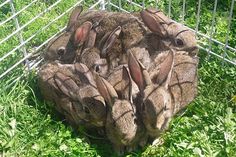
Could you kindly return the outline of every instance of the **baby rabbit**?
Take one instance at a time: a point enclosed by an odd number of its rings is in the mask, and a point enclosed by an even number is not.
[[[117,153],[120,155],[124,153],[125,148],[131,151],[144,136],[145,132],[141,122],[136,112],[136,106],[132,102],[132,85],[130,75],[126,67],[123,67],[121,73],[122,78],[120,81],[120,89],[124,92],[119,92],[120,96],[110,83],[103,78],[98,75],[96,77],[96,81],[98,90],[104,98],[107,104],[108,109],[107,113],[106,126],[105,124],[106,132],[108,138],[113,144],[113,146]]]
[[[83,22],[80,26],[75,27],[75,23],[77,22],[78,18],[82,11],[83,10],[81,6],[77,6],[72,12],[66,29],[65,32],[63,32],[58,36],[51,40],[48,45],[45,52],[44,57],[45,60],[53,61],[57,60],[61,62],[62,63],[72,63],[74,62],[76,58],[76,51],[80,52],[84,49],[84,45],[90,46],[90,45],[94,43],[88,43],[93,41],[96,37],[96,31],[95,33],[92,29],[93,26],[91,22],[87,21]],[[88,37],[90,38],[88,41]]]
[[[166,16],[161,11],[154,9],[146,9],[142,11],[141,11],[140,15],[145,25],[150,29],[152,33],[147,34],[147,40],[149,45],[149,49],[150,55],[157,53],[154,51],[159,51],[166,50],[170,49],[170,48],[176,51],[184,51],[188,52],[188,55],[193,56],[197,55],[198,50],[196,42],[195,35],[191,30],[179,23],[177,23],[173,21]]]
[[[93,28],[90,32],[84,48],[78,57],[78,58],[76,61],[80,62],[86,65],[92,72],[96,72],[103,76],[107,75],[109,72],[109,64],[109,60],[105,59],[107,58],[102,58],[102,53],[109,53],[110,50],[116,41],[118,36],[119,36],[121,28],[119,25],[118,27],[113,30],[112,32],[108,32],[107,36],[104,36],[101,40],[99,44],[99,46],[95,44],[96,32],[96,28]]]
[[[79,113],[81,110],[82,105],[79,102],[73,101],[67,96],[62,93],[56,84],[54,77],[55,73],[57,72],[59,68],[57,63],[47,63],[49,64],[44,64],[40,69],[38,73],[38,83],[42,94],[45,99],[45,100],[53,102],[57,111],[64,115],[66,119],[72,126],[76,126],[82,123],[83,123],[82,117],[79,116],[82,114],[77,114],[77,110]]]
[[[69,120],[72,120],[73,123],[77,124],[77,121],[82,121],[92,125],[93,126],[100,127],[104,126],[105,121],[106,117],[106,109],[105,102],[103,98],[97,90],[96,84],[93,78],[92,74],[89,70],[85,65],[81,63],[69,64],[62,64],[55,62],[51,62],[53,63],[48,63],[42,66],[39,72],[39,84],[41,91],[45,98],[56,103],[56,108],[63,114],[65,113],[71,115]]]
[[[168,73],[167,73],[159,67],[167,67],[163,64],[170,63],[164,62],[168,53],[166,53],[169,49],[173,49],[175,53],[174,63],[173,70],[169,85],[171,93],[173,97],[173,102],[175,105],[175,114],[185,107],[196,97],[197,91],[197,71],[198,59],[197,55],[198,51],[197,45],[194,33],[186,27],[180,24],[173,21],[167,17],[161,12],[157,10],[153,9],[146,9],[141,12],[141,16],[143,21],[152,32],[152,33],[147,34],[146,43],[148,43],[147,48],[153,61],[151,63],[148,69],[151,79],[153,83],[161,84],[164,80]],[[158,38],[160,40],[154,40]]]
[[[168,90],[168,84],[170,80],[171,73],[173,65],[174,55],[174,53],[171,49],[168,55],[168,59],[165,60],[171,64],[164,64],[169,67],[160,67],[164,69],[164,73],[168,73],[164,83],[161,85],[157,84],[153,84],[146,69],[145,68],[139,60],[135,58],[135,56],[131,53],[130,52],[129,57],[128,64],[131,76],[134,81],[138,86],[140,91],[140,95],[136,97],[136,100],[134,101],[138,106],[138,110],[142,116],[143,122],[146,128],[149,135],[153,138],[157,138],[168,126],[169,122],[171,119],[173,112],[173,103],[171,99],[171,95],[169,91]]]

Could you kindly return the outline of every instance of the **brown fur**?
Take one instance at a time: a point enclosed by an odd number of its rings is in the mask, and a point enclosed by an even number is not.
[[[63,110],[67,110],[66,111],[66,115],[69,115],[69,121],[73,123],[79,122],[78,118],[82,120],[80,121],[85,121],[94,126],[100,127],[104,125],[106,115],[106,111],[104,99],[100,95],[98,92],[92,75],[88,68],[85,65],[77,63],[78,64],[62,64],[53,62],[55,63],[48,63],[41,67],[39,74],[39,84],[42,94],[50,101],[54,102],[59,112],[65,113]]]

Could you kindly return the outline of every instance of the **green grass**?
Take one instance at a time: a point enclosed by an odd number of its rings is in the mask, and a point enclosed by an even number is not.
[[[10,88],[4,89],[9,83],[22,73],[25,65],[21,65],[0,81],[0,156],[87,156],[114,156],[111,145],[108,140],[91,131],[87,132],[82,127],[75,131],[70,126],[64,122],[62,116],[55,112],[51,104],[44,102],[37,85],[37,78],[34,71],[24,78],[18,81]],[[161,136],[164,141],[163,145],[149,145],[141,150],[125,155],[128,156],[210,156],[226,156],[230,157],[235,156],[236,148],[236,71],[235,66],[227,64],[222,65],[222,61],[218,60],[213,57],[208,58],[205,52],[200,51],[200,61],[198,75],[199,75],[198,96],[195,101],[191,103],[183,114],[174,118],[168,131]],[[59,15],[78,0],[62,0],[57,7],[31,24],[29,28],[23,30],[23,37],[26,39],[40,28]],[[40,44],[63,27],[67,21],[67,15],[46,30],[39,34],[31,41],[26,46],[27,50],[31,51]],[[226,31],[226,13],[230,0],[225,3],[220,3],[217,17],[216,33],[214,37],[224,42]],[[26,11],[19,19],[21,26],[56,1],[49,1],[39,0],[34,7]],[[209,9],[213,7],[211,2],[206,0],[202,0],[203,6],[202,17],[201,19],[203,24],[198,28],[204,33],[209,34],[211,13]],[[196,11],[196,1],[189,0],[187,6],[186,23],[194,28],[196,20],[193,13]],[[18,51],[9,58],[0,64],[0,74],[17,61],[22,57],[22,53]],[[0,46],[0,56],[9,51],[19,44],[16,36]],[[0,27],[0,41],[12,31],[14,24],[12,21]],[[178,0],[173,2],[173,8],[171,16],[178,20],[180,19],[181,8],[175,7],[181,5],[182,1]],[[9,6],[1,8],[0,16],[0,20],[4,20],[7,17],[11,16]],[[233,36],[236,30],[235,22],[233,22],[230,34],[229,43],[235,46],[236,40]],[[30,1],[17,0],[15,5],[18,10],[27,5]],[[123,6],[130,11],[138,9],[124,2]],[[214,52],[221,53],[224,48],[213,45]],[[167,11],[168,6],[166,2],[161,1],[159,5]],[[199,43],[203,46],[207,46],[209,41],[201,39]],[[150,1],[146,4],[150,6],[155,6],[154,1]],[[85,4],[87,8],[90,4],[95,2],[90,0]],[[235,58],[235,53],[229,56]],[[94,137],[92,138],[88,137],[88,134]]]

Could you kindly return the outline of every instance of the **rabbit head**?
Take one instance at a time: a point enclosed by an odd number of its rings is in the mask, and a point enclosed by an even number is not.
[[[117,39],[117,35],[118,37],[120,32],[121,27],[119,25],[118,27],[108,34],[103,37],[99,43],[99,44],[97,47],[95,44],[96,33],[96,29],[92,29],[89,34],[89,36],[87,40],[85,45],[85,49],[84,49],[79,57],[78,61],[87,65],[89,69],[93,72],[97,72],[98,73],[102,76],[104,76],[108,73],[109,67],[109,60],[106,58],[110,52],[110,50]]]
[[[58,60],[64,63],[72,63],[74,59],[75,55],[75,49],[74,45],[70,42],[71,34],[71,32],[62,32],[61,34],[51,40],[48,44],[46,50],[44,54],[44,59],[46,60],[53,61]]]
[[[87,67],[87,66],[81,63],[75,63],[72,67],[73,72],[73,76],[64,75],[64,73],[59,72],[55,74],[54,78],[57,85],[62,92],[64,94],[71,98],[72,100],[80,102],[82,105],[84,110],[84,117],[83,115],[84,120],[90,123],[95,126],[99,127],[103,126],[105,121],[106,115],[106,109],[105,102],[103,98],[99,93],[97,89],[96,84],[93,78],[92,74]]]
[[[168,61],[171,62],[170,58],[169,49],[173,50],[175,55],[174,62],[173,70],[169,85],[170,89],[173,99],[173,103],[175,106],[174,114],[185,108],[196,96],[197,92],[197,71],[198,59],[197,55],[198,51],[195,35],[191,30],[184,26],[180,24],[173,21],[167,17],[160,11],[153,9],[147,9],[141,12],[141,16],[144,22],[147,26],[153,33],[147,34],[147,43],[149,43],[149,52],[154,52],[150,54],[153,59],[152,63],[148,69],[152,82],[160,84],[164,81],[165,75],[163,75],[162,68],[165,64],[169,64]],[[160,51],[157,53],[155,52]]]
[[[139,111],[142,116],[143,122],[147,130],[149,135],[152,137],[158,137],[162,131],[163,132],[168,126],[168,124],[172,116],[173,108],[171,98],[171,96],[168,90],[168,84],[170,79],[171,73],[171,69],[173,68],[169,68],[163,69],[163,75],[164,73],[166,77],[165,80],[166,80],[161,86],[158,84],[153,84],[147,71],[143,65],[136,59],[132,53],[129,53],[128,64],[130,72],[131,75],[134,81],[138,86],[140,91],[140,97],[139,95],[135,101],[135,102],[139,103]],[[170,63],[172,64],[167,66],[172,67],[174,63]],[[161,67],[164,68],[166,67]],[[142,100],[139,99],[141,98]]]
[[[89,32],[92,26],[92,24],[91,23],[87,21],[82,24],[76,28],[74,27],[76,21],[82,10],[82,7],[78,7],[73,10],[67,27],[66,30],[56,37],[50,41],[48,45],[47,46],[46,51],[44,55],[45,60],[53,61],[58,60],[62,63],[71,63],[75,60],[76,54],[76,49],[81,48],[85,41],[87,40]]]
[[[49,101],[53,102],[55,106],[55,109],[60,113],[65,116],[66,120],[73,126],[77,126],[82,123],[83,120],[81,116],[83,114],[78,114],[78,110],[80,113],[81,109],[80,108],[82,107],[80,103],[75,101],[73,101],[67,96],[62,93],[56,83],[54,78],[55,74],[59,71],[58,63],[52,62],[50,63],[44,64],[40,69],[38,73],[38,81],[41,93],[46,100]]]
[[[105,58],[101,58],[100,55],[100,50],[99,50],[95,47],[91,48],[89,48],[84,50],[81,55],[79,61],[80,62],[88,66],[88,67],[92,73],[96,72],[102,75],[103,77],[106,73],[107,75],[108,69],[108,64],[106,59]]]
[[[171,48],[177,51],[184,51],[188,52],[188,55],[193,56],[197,55],[198,51],[197,44],[194,32],[193,32],[188,28],[179,23],[177,23],[170,19],[166,16],[161,11],[154,9],[146,9],[140,12],[140,14],[144,23],[153,33],[150,34],[151,38],[155,38],[156,40],[151,40],[150,43],[151,44],[155,47],[167,47],[167,49]],[[157,43],[157,39],[159,39],[159,43]]]
[[[138,127],[137,124],[136,109],[135,107],[132,103],[132,94],[131,96],[132,87],[130,75],[126,67],[123,67],[122,78],[121,82],[123,90],[123,94],[119,97],[116,91],[110,83],[103,78],[97,75],[96,77],[96,81],[98,90],[104,98],[107,104],[108,110],[107,115],[106,126],[106,130],[108,138],[109,138],[114,145],[114,147],[119,146],[123,146],[131,144],[135,137],[137,132]]]
[[[96,84],[91,73],[87,67],[83,63],[69,64],[63,64],[52,62],[54,63],[49,63],[43,66],[40,71],[39,74],[40,85],[42,93],[56,103],[56,107],[60,110],[67,110],[67,114],[71,114],[71,116],[76,115],[82,120],[91,124],[94,126],[100,127],[104,125],[106,117],[106,109],[105,102],[103,98],[97,90]]]
[[[69,97],[62,95],[61,94],[59,98],[59,95],[54,101],[56,110],[64,116],[65,116],[65,118],[69,123],[72,126],[76,128],[78,126],[85,123],[84,118],[83,112],[84,113],[82,105],[77,101],[72,101]]]

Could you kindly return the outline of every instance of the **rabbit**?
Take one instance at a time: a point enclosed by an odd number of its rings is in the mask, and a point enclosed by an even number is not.
[[[106,76],[109,72],[110,73],[109,69],[111,69],[109,65],[109,60],[106,59],[108,58],[102,58],[101,52],[102,53],[108,53],[116,41],[121,29],[120,25],[111,32],[108,32],[107,36],[104,36],[101,41],[98,47],[95,45],[96,33],[96,28],[91,29],[89,35],[83,50],[79,53],[80,52],[76,53],[79,54],[77,59],[76,62],[80,62],[84,64],[94,73],[94,72],[98,73],[102,76]]]
[[[55,80],[54,79],[54,75],[58,70],[58,65],[55,63],[52,63],[48,64],[44,64],[40,69],[38,73],[38,82],[40,89],[41,93],[43,96],[45,100],[53,102],[55,105],[56,110],[60,113],[65,116],[66,120],[73,126],[77,126],[82,123],[83,123],[82,116],[81,118],[79,113],[78,115],[76,112],[77,108],[79,112],[80,111],[81,105],[79,102],[73,101],[67,96],[61,93],[60,90],[56,84]]]
[[[44,59],[48,61],[53,61],[57,60],[61,62],[61,63],[68,64],[75,62],[75,60],[77,56],[76,51],[79,52],[82,50],[85,43],[88,45],[91,43],[86,43],[90,33],[91,38],[90,40],[92,43],[92,37],[96,37],[90,31],[92,28],[92,23],[88,21],[86,21],[79,26],[78,25],[75,29],[75,24],[77,21],[83,9],[81,6],[77,6],[72,12],[70,16],[69,21],[65,30],[65,31],[60,34],[56,37],[51,40],[48,44],[44,55]],[[77,50],[80,49],[80,51]]]
[[[97,89],[96,84],[93,78],[93,75],[85,65],[81,63],[69,64],[61,64],[57,62],[51,62],[42,66],[38,74],[39,78],[39,85],[42,93],[47,100],[52,101],[56,104],[56,109],[64,115],[66,109],[66,115],[71,115],[69,120],[77,124],[77,122],[83,122],[92,126],[99,127],[103,127],[105,123],[106,115],[106,109],[105,102],[103,98],[99,93]]]
[[[49,42],[46,48],[46,50],[44,54],[44,59],[47,61],[53,61],[57,60],[61,62],[62,63],[67,64],[75,62],[77,57],[81,54],[75,54],[79,52],[80,52],[84,49],[84,45],[89,46],[93,43],[95,39],[97,34],[95,29],[92,29],[93,26],[99,25],[99,18],[98,20],[94,22],[90,22],[87,20],[83,21],[76,25],[76,24],[79,19],[78,19],[83,9],[82,6],[77,6],[72,12],[70,16],[69,21],[65,30],[65,31],[60,34],[54,38],[50,41]],[[90,40],[87,40],[89,36]],[[90,42],[92,43],[87,43]]]
[[[113,143],[113,146],[116,152],[120,155],[124,153],[125,149],[132,151],[139,142],[143,147],[145,143],[145,132],[144,127],[141,121],[136,112],[136,106],[132,102],[132,87],[131,78],[127,68],[128,67],[122,66],[122,70],[119,70],[121,76],[118,81],[120,84],[119,88],[115,88],[106,80],[100,76],[96,74],[96,81],[98,90],[105,100],[107,104],[107,116],[105,128],[108,139]],[[118,96],[116,89],[120,90]],[[121,90],[124,92],[120,92]]]
[[[184,51],[188,52],[188,55],[193,56],[195,56],[198,52],[197,44],[196,43],[195,34],[188,28],[179,23],[177,23],[165,16],[161,11],[154,9],[146,9],[142,11],[141,11],[140,15],[143,20],[144,24],[150,29],[152,33],[147,34],[147,38],[148,42],[153,49],[149,49],[150,54],[156,53],[153,51],[163,50],[167,50],[170,48],[174,49],[176,51]],[[156,41],[152,39],[160,39]]]
[[[153,139],[159,137],[162,132],[167,129],[170,121],[173,115],[173,111],[174,107],[171,95],[168,89],[168,86],[170,79],[172,71],[174,58],[174,53],[171,49],[168,54],[168,58],[164,61],[169,63],[163,64],[168,67],[160,67],[162,68],[166,68],[163,73],[168,73],[165,79],[165,82],[161,85],[157,84],[153,84],[147,70],[145,68],[139,60],[130,52],[129,55],[128,65],[130,72],[132,78],[139,88],[140,92],[134,101],[138,107],[137,107],[139,112],[142,117],[143,122],[147,130],[148,135]]]
[[[163,82],[166,77],[167,73],[163,70],[160,67],[168,54],[165,52],[169,49],[173,49],[175,53],[174,63],[173,70],[173,74],[170,79],[169,87],[172,95],[175,106],[174,113],[178,113],[179,111],[183,109],[196,97],[197,91],[197,76],[198,56],[197,58],[198,50],[195,35],[193,32],[184,26],[171,20],[167,17],[161,12],[157,10],[153,9],[146,9],[141,12],[141,16],[144,22],[147,26],[153,33],[147,34],[146,42],[149,43],[148,50],[153,61],[151,63],[148,69],[152,82],[160,84]],[[159,36],[160,40],[155,41],[154,39],[157,39]],[[161,67],[165,67],[164,65]]]

